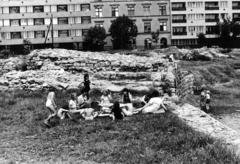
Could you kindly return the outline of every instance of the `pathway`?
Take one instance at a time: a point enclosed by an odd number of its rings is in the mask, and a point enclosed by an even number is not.
[[[226,144],[231,147],[228,147],[234,150],[239,157],[240,155],[240,133],[235,130],[234,130],[222,123],[218,121],[209,115],[197,108],[189,104],[184,104],[183,106],[179,107],[179,106],[175,108],[176,109],[171,112],[177,115],[181,120],[185,121],[187,125],[191,127],[195,130],[203,133],[209,135],[209,136],[220,140],[226,143]]]

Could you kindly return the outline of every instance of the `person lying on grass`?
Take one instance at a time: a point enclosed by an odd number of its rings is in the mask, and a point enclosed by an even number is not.
[[[146,104],[141,108],[137,109],[138,112],[142,111],[142,113],[163,113],[168,110],[167,109],[165,105],[164,106],[164,101],[165,97],[160,95],[159,92],[155,91],[154,91],[150,97],[151,97],[147,104]],[[164,109],[164,111],[162,110],[160,109]]]
[[[46,106],[50,113],[48,117],[46,117],[48,118],[44,120],[44,123],[49,126],[49,120],[57,115],[57,108],[55,94],[54,89],[50,88],[49,91],[46,102]]]

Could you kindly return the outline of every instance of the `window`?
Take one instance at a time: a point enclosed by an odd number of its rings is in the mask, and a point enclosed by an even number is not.
[[[219,27],[217,26],[206,26],[206,34],[218,34],[219,32]]]
[[[57,12],[67,12],[68,10],[68,9],[67,5],[57,5]]]
[[[45,36],[45,31],[35,31],[34,34],[34,38],[44,38]]]
[[[219,7],[220,6],[222,8],[227,8],[228,6],[228,2],[226,1],[220,1]]]
[[[10,20],[4,19],[3,22],[4,26],[10,26]]]
[[[75,5],[74,4],[70,4],[68,7],[68,11],[70,12],[74,12],[75,10]]]
[[[145,14],[149,15],[150,13],[150,5],[143,5],[143,9]]]
[[[40,13],[44,12],[44,6],[33,6],[33,12],[36,13]]]
[[[240,1],[235,1],[237,2],[232,2],[232,9],[236,10],[239,9],[240,9]]]
[[[160,31],[166,31],[167,29],[167,22],[165,21],[161,22],[160,23]]]
[[[173,35],[187,35],[186,28],[187,27],[178,26],[180,27],[173,27]]]
[[[27,7],[25,6],[21,6],[20,9],[20,13],[26,13],[27,11]]]
[[[90,11],[90,4],[81,4],[81,11]]]
[[[76,35],[76,30],[70,30],[70,35],[71,37],[75,37]]]
[[[134,5],[128,5],[128,16],[134,16],[135,14],[135,9]]]
[[[240,13],[233,13],[233,21],[240,21]]]
[[[69,37],[69,31],[67,30],[59,30],[58,33],[58,37],[63,37],[61,38],[68,37]]]
[[[105,22],[101,21],[96,21],[95,24],[95,26],[99,27],[103,27],[103,23]]]
[[[96,6],[95,9],[95,13],[96,17],[102,17],[102,13],[103,9],[102,11],[102,6]]]
[[[184,14],[180,14],[176,15],[172,15],[172,22],[175,23],[185,23],[186,21],[186,15]]]
[[[82,36],[85,37],[86,37],[88,33],[88,29],[82,29]]]
[[[118,17],[119,15],[119,10],[117,6],[113,6],[112,9],[112,17]]]
[[[11,39],[21,39],[22,38],[21,33],[22,32],[11,32]]]
[[[144,33],[151,33],[151,22],[144,22]]]
[[[91,17],[89,16],[85,16],[81,17],[81,20],[82,24],[90,24],[91,22]]]
[[[172,5],[172,11],[185,11],[186,10],[186,6],[185,2],[173,2]]]
[[[35,18],[34,21],[34,25],[44,25],[44,18]]]
[[[10,26],[20,26],[20,19],[13,19],[11,20],[10,21]]]
[[[219,10],[219,6],[218,2],[206,2],[205,5],[205,10]]]
[[[81,17],[75,17],[75,22],[76,24],[80,24],[81,22]]]
[[[205,19],[206,22],[217,22],[219,19],[219,14],[206,14]]]
[[[16,6],[14,7],[9,7],[9,13],[20,13],[20,7]]]
[[[160,5],[159,8],[160,15],[167,15],[166,10],[166,5]]]
[[[68,18],[66,17],[60,17],[62,18],[58,18],[58,23],[59,25],[68,24]]]
[[[33,11],[33,7],[31,6],[27,6],[27,13],[32,13]]]

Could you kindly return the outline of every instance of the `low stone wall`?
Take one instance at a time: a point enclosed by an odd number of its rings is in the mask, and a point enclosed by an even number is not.
[[[188,104],[184,104],[183,106],[175,106],[173,111],[172,112],[178,116],[181,119],[189,126],[193,128],[195,130],[208,135],[223,142],[228,145],[230,150],[234,150],[237,155],[240,156],[240,137],[238,132],[218,121],[198,108]]]
[[[93,72],[93,73],[101,71],[109,71],[132,72],[156,72],[164,66],[165,60],[158,55],[154,55],[150,57],[143,57],[131,55],[124,55],[116,53],[112,54],[96,52],[88,52],[72,51],[61,49],[46,49],[44,50],[36,50],[32,52],[32,53],[28,55],[28,59],[27,66],[28,64],[28,69],[33,70],[40,69],[46,63],[54,63],[54,65],[62,68],[66,71],[75,72]]]
[[[133,87],[142,87],[146,90],[144,87],[160,87],[158,86],[153,86],[153,80],[155,85],[160,83],[162,75],[162,71],[168,66],[168,63],[162,54],[154,53],[150,53],[146,56],[138,56],[133,54],[129,55],[119,54],[118,53],[112,54],[100,52],[85,52],[60,49],[45,49],[43,50],[36,50],[27,56],[16,58],[12,58],[0,61],[0,72],[2,77],[0,77],[0,87],[7,89],[12,89],[39,90],[45,87],[54,87],[58,89],[70,89],[76,88],[83,80],[83,73],[88,72],[90,76],[90,80],[92,81],[92,87],[109,88],[114,90],[114,88]],[[22,71],[21,66],[26,67],[27,71]],[[170,72],[166,73],[170,75]],[[172,77],[171,80],[175,80]]]

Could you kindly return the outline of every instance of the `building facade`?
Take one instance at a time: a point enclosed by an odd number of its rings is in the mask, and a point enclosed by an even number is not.
[[[240,21],[240,0],[181,0],[171,0],[171,45],[182,46],[193,46],[197,45],[197,38],[199,33],[204,33],[206,36],[206,38],[218,38],[219,29],[217,25],[216,27],[218,21],[223,21],[223,19],[229,18],[235,21]]]
[[[144,46],[144,40],[147,38],[151,38],[151,33],[160,30],[160,40],[163,45],[170,45],[170,5],[168,0],[152,0],[148,1],[136,0],[59,0],[0,0],[1,4],[0,9],[0,46],[11,46],[23,44],[23,40],[28,40],[36,47],[44,47],[45,43],[50,45],[53,41],[55,47],[67,47],[79,49],[82,44],[84,36],[87,34],[87,30],[92,26],[103,26],[106,30],[108,32],[112,20],[119,16],[124,15],[128,16],[135,21],[138,28],[139,34],[136,39],[137,46]],[[107,46],[111,46],[110,36],[107,39]],[[50,26],[51,20],[53,25],[53,34]]]
[[[145,40],[151,37],[151,32],[155,32],[158,30],[160,31],[159,40],[159,44],[163,47],[170,44],[171,40],[170,31],[171,30],[170,23],[170,4],[169,0],[151,0],[147,1],[139,0],[96,0],[91,3],[91,7],[94,12],[92,14],[92,21],[94,25],[103,26],[108,33],[112,21],[117,18],[116,17],[124,15],[127,16],[134,21],[138,28],[138,35],[136,39],[136,46],[144,46]],[[109,36],[107,39],[107,45],[111,45],[111,40]]]
[[[158,44],[162,46],[171,45],[183,46],[187,45],[192,46],[197,45],[197,37],[199,33],[205,33],[207,38],[216,38],[219,30],[216,25],[216,23],[228,17],[236,21],[240,21],[240,0],[146,0],[58,0],[0,0],[0,47],[20,45],[26,40],[30,41],[36,48],[52,44],[57,47],[81,49],[83,40],[89,28],[93,26],[100,26],[105,27],[107,34],[113,20],[120,16],[125,15],[134,21],[138,28],[138,34],[136,41],[136,46],[144,46],[146,39],[151,38],[151,32],[160,31],[160,36]],[[109,35],[106,40],[106,46],[111,46],[111,38]],[[53,30],[50,26],[52,20]]]
[[[1,0],[0,11],[0,45],[18,45],[23,44],[23,40],[28,40],[34,45],[44,45],[45,41],[48,45],[52,43],[52,37],[53,35],[53,40],[55,47],[60,46],[64,47],[69,45],[78,47],[83,40],[83,36],[92,25],[91,20],[91,6],[89,0],[68,0],[22,0],[24,1],[16,0]],[[52,20],[53,30],[49,28]]]

